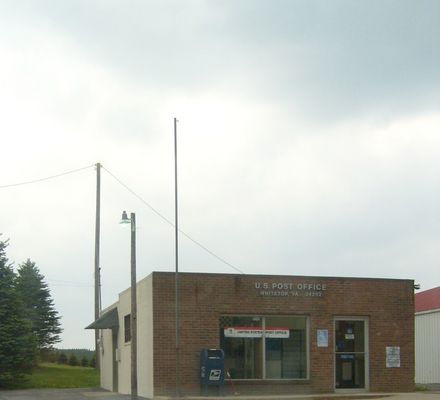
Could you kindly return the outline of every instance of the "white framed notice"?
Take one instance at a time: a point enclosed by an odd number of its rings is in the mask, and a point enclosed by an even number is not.
[[[389,368],[400,368],[400,347],[394,346],[387,346],[386,349],[386,367]]]
[[[326,329],[318,329],[317,332],[317,346],[320,347],[328,347],[328,330]]]

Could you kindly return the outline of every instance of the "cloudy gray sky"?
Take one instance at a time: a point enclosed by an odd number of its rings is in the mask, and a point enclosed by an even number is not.
[[[110,305],[129,284],[129,233],[118,225],[122,210],[136,212],[138,227],[138,278],[144,277],[152,271],[174,271],[174,229],[113,178],[111,173],[167,218],[173,220],[173,118],[178,117],[180,228],[219,256],[246,273],[399,278],[412,278],[425,289],[440,285],[440,220],[439,216],[440,180],[440,1],[338,1],[244,1],[111,1],[3,0],[0,4],[0,78],[1,186],[43,178],[84,167],[91,168],[37,183],[0,189],[0,233],[11,240],[7,255],[15,265],[29,258],[36,262],[49,284],[64,327],[62,347],[93,347],[94,334],[82,329],[93,320],[93,293],[95,162],[102,163],[102,238],[101,257],[103,306]],[[180,270],[234,273],[233,269],[182,236],[180,258]]]

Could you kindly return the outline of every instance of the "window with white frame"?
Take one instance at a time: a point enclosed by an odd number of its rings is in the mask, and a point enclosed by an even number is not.
[[[225,316],[220,317],[220,344],[225,353],[225,368],[231,379],[306,379],[308,374],[308,320],[306,316]]]

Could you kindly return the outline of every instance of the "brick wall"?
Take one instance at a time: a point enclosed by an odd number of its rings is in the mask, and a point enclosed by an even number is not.
[[[414,307],[413,280],[400,280],[272,276],[180,273],[180,379],[182,394],[199,394],[199,357],[201,348],[218,348],[220,343],[219,317],[224,314],[247,315],[305,315],[309,317],[310,328],[309,332],[310,352],[309,379],[300,381],[280,380],[226,382],[225,391],[238,391],[242,394],[261,393],[317,393],[334,391],[334,318],[346,316],[368,317],[369,357],[369,389],[373,392],[414,391]],[[175,346],[175,310],[174,273],[154,273],[153,274],[154,362],[154,396],[175,394],[176,351]],[[286,283],[295,288],[310,284],[325,284],[325,290],[294,290],[298,295],[279,296],[267,295],[274,283]],[[399,346],[401,354],[401,368],[386,368],[386,346]],[[329,333],[329,347],[317,347],[316,329],[327,329]],[[265,295],[261,295],[262,289],[256,289],[255,282],[269,285]],[[318,297],[305,296],[306,292],[318,293]]]

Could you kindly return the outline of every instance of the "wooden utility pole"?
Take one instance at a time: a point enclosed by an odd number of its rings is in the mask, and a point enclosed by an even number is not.
[[[96,185],[96,209],[95,232],[95,249],[94,272],[94,301],[95,321],[99,318],[101,309],[100,292],[100,254],[100,211],[101,189],[101,164],[97,162],[96,167],[97,176]],[[95,348],[96,368],[99,369],[100,367],[99,336],[99,329],[95,329]]]

